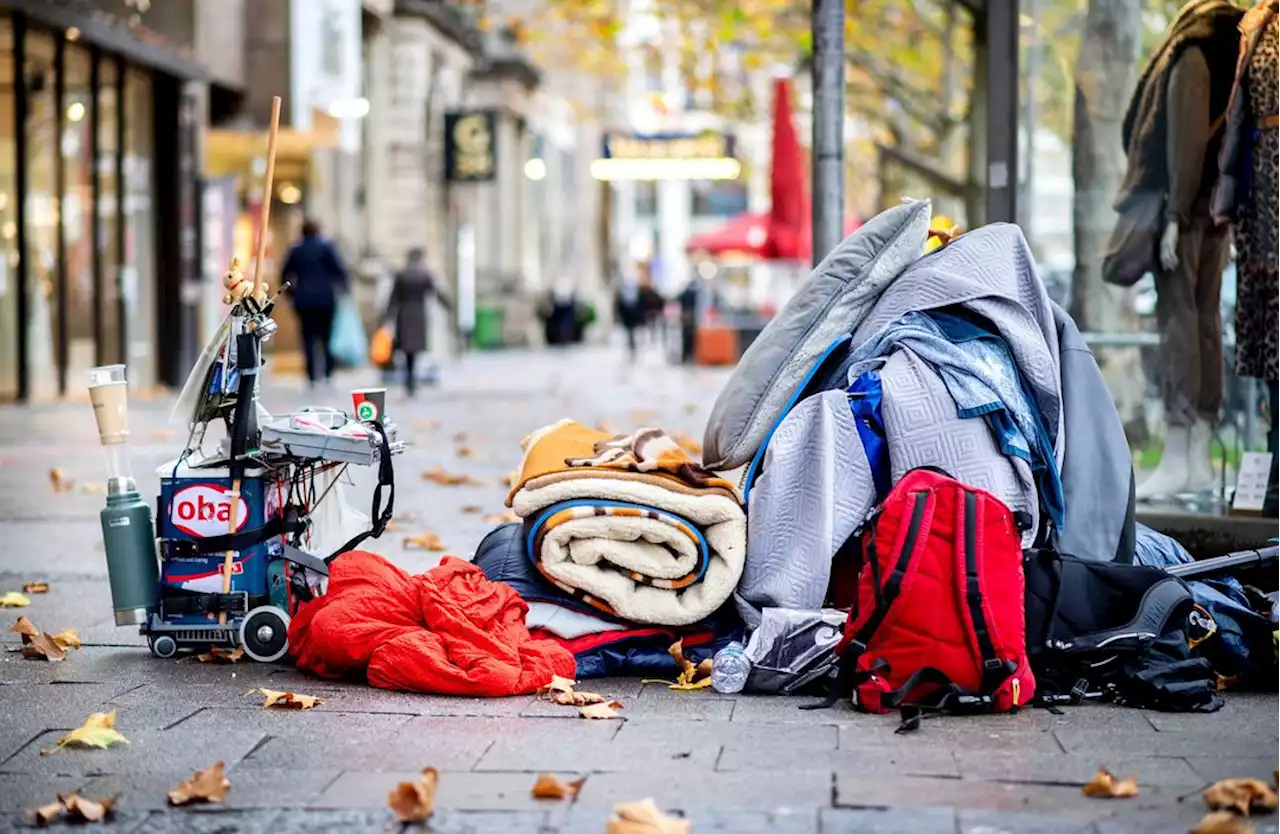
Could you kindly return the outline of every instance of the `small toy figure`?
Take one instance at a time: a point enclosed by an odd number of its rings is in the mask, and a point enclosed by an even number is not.
[[[239,303],[254,290],[254,282],[245,276],[239,268],[239,259],[234,257],[223,281],[226,292],[222,300],[226,305],[234,306]],[[253,296],[259,307],[265,306],[267,300],[268,290],[264,282],[258,286],[257,291]]]

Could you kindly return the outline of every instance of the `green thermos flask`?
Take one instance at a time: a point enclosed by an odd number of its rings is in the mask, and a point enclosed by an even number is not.
[[[127,447],[129,435],[125,365],[98,366],[90,371],[89,392],[106,460],[107,476],[107,505],[100,513],[116,625],[122,626],[146,623],[149,611],[155,607],[160,574],[153,523],[149,505],[142,500],[131,472]]]

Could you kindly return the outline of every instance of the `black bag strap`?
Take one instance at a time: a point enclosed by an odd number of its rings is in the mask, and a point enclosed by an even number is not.
[[[378,479],[373,492],[371,516],[372,524],[371,529],[363,532],[352,538],[324,559],[325,565],[329,564],[339,556],[352,550],[367,539],[380,537],[393,517],[395,492],[393,467],[389,441],[385,430],[379,420],[365,421],[365,425],[376,431],[380,439],[380,449]],[[385,486],[388,490],[387,500],[384,508],[382,502],[382,491]]]
[[[963,497],[964,510],[962,544],[965,569],[965,596],[968,612],[975,634],[983,666],[981,690],[985,693],[992,693],[1010,674],[1004,662],[997,654],[986,622],[977,557],[978,497],[975,492],[965,489]]]
[[[1075,652],[1093,651],[1123,640],[1150,641],[1160,636],[1169,620],[1180,607],[1194,601],[1191,593],[1183,581],[1175,577],[1167,577],[1156,582],[1145,591],[1133,619],[1123,625],[1110,629],[1073,637],[1063,650]]]
[[[986,714],[994,709],[994,691],[973,691],[960,686],[944,673],[933,667],[923,667],[915,672],[897,689],[882,695],[881,705],[892,708],[896,707],[900,709],[901,722],[895,733],[904,734],[918,730],[924,717],[929,714],[964,715]],[[908,701],[910,694],[923,685],[931,685],[929,701]]]
[[[223,553],[229,550],[238,552],[280,535],[300,531],[305,528],[305,522],[295,519],[288,521],[280,516],[275,516],[259,527],[234,533],[224,534],[199,539],[191,540],[195,552],[202,555],[214,553]]]

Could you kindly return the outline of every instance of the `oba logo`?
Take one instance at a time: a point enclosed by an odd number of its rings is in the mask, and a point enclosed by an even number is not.
[[[231,514],[230,497],[226,489],[215,485],[201,484],[187,487],[177,492],[172,500],[171,521],[176,528],[192,536],[203,538],[238,531],[244,527],[248,520],[248,506],[243,496],[237,503],[237,511],[234,526],[229,526]]]

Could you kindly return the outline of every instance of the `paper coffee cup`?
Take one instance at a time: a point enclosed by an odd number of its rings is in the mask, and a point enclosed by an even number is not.
[[[386,388],[370,388],[368,389],[356,389],[352,391],[352,397],[356,418],[362,421],[373,421],[384,422],[385,416]]]
[[[127,402],[127,386],[124,364],[95,367],[89,371],[89,394],[98,428],[101,444],[106,445],[126,444],[129,437]]]

